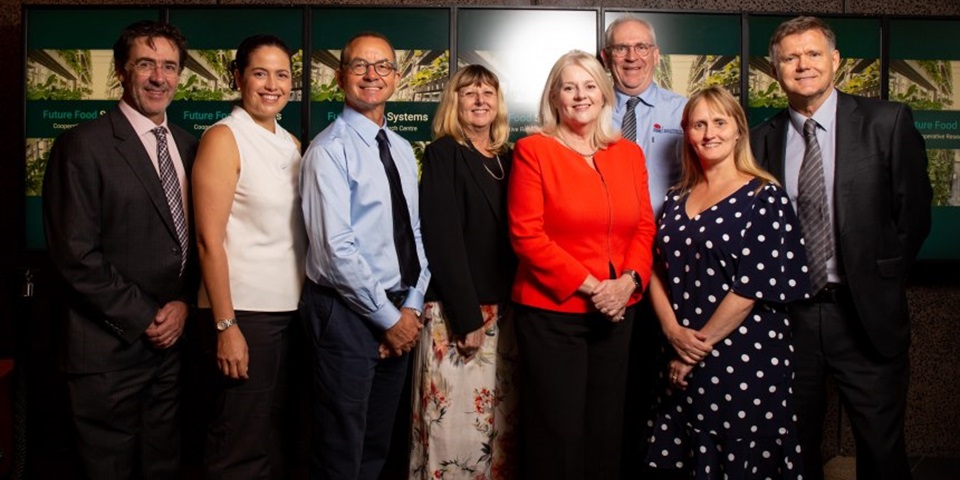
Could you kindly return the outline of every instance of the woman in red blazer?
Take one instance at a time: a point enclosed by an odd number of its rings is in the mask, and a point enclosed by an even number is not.
[[[511,297],[518,305],[516,326],[524,373],[522,395],[525,428],[522,478],[618,479],[618,473],[628,351],[634,308],[650,278],[654,229],[643,151],[634,143],[620,139],[612,124],[613,89],[603,68],[593,55],[574,50],[560,58],[551,70],[540,102],[541,131],[518,141],[508,191],[508,206],[511,241],[520,262]]]

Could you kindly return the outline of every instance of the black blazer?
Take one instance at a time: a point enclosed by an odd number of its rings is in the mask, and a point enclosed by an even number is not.
[[[516,260],[509,243],[506,209],[506,185],[512,158],[512,152],[500,155],[504,171],[500,198],[494,198],[492,189],[482,187],[492,180],[484,166],[468,148],[460,145],[452,137],[443,137],[428,145],[424,153],[420,191],[421,227],[424,245],[432,276],[430,285],[431,295],[443,302],[444,312],[454,334],[463,335],[483,326],[480,308],[481,303],[503,303],[509,299],[510,287],[516,266]]]
[[[114,370],[151,359],[157,353],[142,335],[164,303],[178,299],[189,302],[195,293],[198,282],[195,255],[191,255],[185,275],[180,277],[180,248],[171,214],[157,173],[143,145],[119,107],[115,107],[100,118],[77,126],[59,135],[52,148],[43,184],[43,216],[49,255],[62,280],[66,297],[62,310],[66,323],[64,354],[61,365],[69,373],[88,373]],[[170,123],[170,129],[189,176],[198,141],[182,129]]]
[[[924,140],[915,127],[910,109],[902,104],[854,96],[838,92],[836,128],[836,162],[834,190],[834,214],[840,267],[852,294],[857,313],[871,342],[882,355],[891,357],[906,351],[910,342],[910,330],[904,284],[907,273],[930,229],[932,192],[927,171],[927,160]],[[790,114],[785,110],[751,131],[751,145],[758,162],[782,182],[784,175],[785,147]]]

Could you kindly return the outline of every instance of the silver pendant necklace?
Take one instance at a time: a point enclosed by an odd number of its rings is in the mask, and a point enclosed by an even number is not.
[[[491,177],[498,181],[502,181],[505,177],[505,170],[502,164],[502,162],[498,154],[494,154],[496,159],[501,173],[499,177],[487,166],[485,161],[481,159],[481,163],[484,168]],[[477,148],[472,140],[461,130],[461,132],[467,140],[469,147],[473,150],[480,156],[484,158],[488,158]]]
[[[501,173],[499,177],[493,173],[493,171],[487,166],[485,161],[481,161],[484,168],[488,173],[491,177],[498,181],[502,181],[505,177],[505,172],[499,155],[495,154],[496,159]]]
[[[589,153],[584,153],[576,149],[568,142],[563,137],[562,133],[558,130],[554,138],[558,139],[563,146],[577,154],[586,159],[590,159],[596,154],[599,149],[595,149]]]

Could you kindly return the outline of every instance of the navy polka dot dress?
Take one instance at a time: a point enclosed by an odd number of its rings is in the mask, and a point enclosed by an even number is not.
[[[791,397],[792,374],[789,323],[782,304],[807,297],[809,286],[799,225],[785,192],[770,183],[762,187],[756,178],[722,201],[690,219],[685,212],[686,196],[668,194],[656,240],[657,255],[666,273],[666,287],[679,323],[694,330],[704,326],[728,291],[758,301],[742,323],[707,356],[687,377],[688,388],[682,391],[666,389],[659,398],[654,417],[647,460],[651,467],[689,470],[695,479],[803,479]]]

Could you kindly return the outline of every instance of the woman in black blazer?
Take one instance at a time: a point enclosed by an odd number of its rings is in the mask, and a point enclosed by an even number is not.
[[[437,473],[485,473],[485,478],[511,478],[515,465],[513,457],[515,413],[511,375],[514,344],[505,312],[516,262],[509,243],[506,220],[506,186],[512,153],[507,144],[509,130],[507,113],[497,77],[485,67],[473,65],[461,69],[447,83],[432,127],[435,140],[424,151],[420,197],[422,235],[433,278],[424,311],[425,326],[414,370],[413,449],[410,465],[411,478],[434,478]]]

